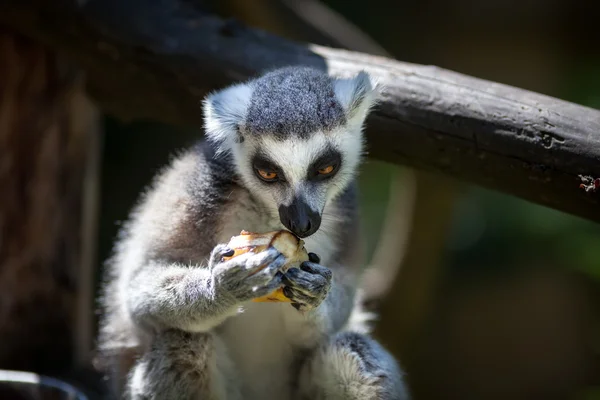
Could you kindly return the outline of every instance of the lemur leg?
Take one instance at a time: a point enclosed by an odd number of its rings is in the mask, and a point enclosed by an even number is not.
[[[341,400],[408,400],[409,396],[404,384],[401,371],[393,357],[375,341],[367,336],[352,332],[343,332],[336,335],[325,344],[316,350],[305,362],[301,370],[299,380],[300,399]]]
[[[219,338],[209,333],[190,333],[178,330],[170,330],[157,335],[150,350],[140,359],[133,369],[129,377],[125,398],[132,400],[235,400],[241,399],[239,389],[236,385],[234,369]]]

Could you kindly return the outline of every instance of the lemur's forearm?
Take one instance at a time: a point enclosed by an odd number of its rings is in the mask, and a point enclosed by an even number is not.
[[[127,290],[127,305],[133,319],[141,326],[156,329],[175,328],[191,332],[206,332],[219,325],[227,318],[238,313],[239,306],[245,301],[268,294],[281,285],[281,276],[278,272],[285,262],[285,257],[276,250],[271,248],[258,254],[246,253],[227,261],[222,261],[225,254],[233,255],[233,251],[224,245],[218,245],[213,249],[207,266],[192,266],[188,267],[178,264],[152,262],[138,269],[128,281]]]
[[[333,276],[331,287],[329,293],[321,305],[308,313],[308,317],[312,319],[320,325],[323,330],[329,334],[337,332],[344,326],[350,315],[354,304],[354,298],[356,291],[356,283],[355,278],[348,273],[340,266],[332,267]]]
[[[300,310],[304,317],[304,330],[313,331],[317,335],[311,335],[316,341],[340,331],[345,326],[354,307],[354,300],[356,292],[356,283],[354,275],[345,270],[340,266],[335,266],[331,271],[332,275],[330,288],[324,300],[316,307],[307,311]],[[291,340],[299,340],[299,345],[303,346],[310,345],[309,343],[301,343],[304,339],[300,337]],[[303,274],[304,280],[310,280],[310,275]],[[310,286],[309,282],[306,286]],[[296,291],[294,295],[298,295]]]
[[[233,298],[228,298],[224,293],[218,293],[215,289],[215,282],[209,268],[200,266],[185,267],[181,265],[156,262],[151,262],[138,270],[131,278],[127,286],[127,305],[133,320],[143,327],[150,327],[156,329],[175,328],[191,332],[203,332],[208,331],[221,323],[227,318],[237,313],[237,307]]]

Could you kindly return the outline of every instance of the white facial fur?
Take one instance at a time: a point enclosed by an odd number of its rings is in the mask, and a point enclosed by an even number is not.
[[[209,96],[204,103],[205,123],[208,138],[219,146],[220,151],[232,153],[236,168],[246,187],[275,215],[280,205],[289,205],[294,196],[301,197],[315,211],[321,214],[326,204],[337,196],[345,188],[355,175],[363,153],[363,137],[362,130],[365,119],[375,100],[375,89],[367,73],[361,73],[355,77],[348,79],[333,79],[333,85],[336,99],[342,105],[346,118],[345,124],[326,132],[320,131],[311,133],[307,138],[291,135],[283,139],[270,135],[250,135],[243,132],[244,119],[253,91],[253,82],[235,85]],[[311,185],[307,181],[308,166],[330,147],[341,153],[342,159],[341,167],[332,179]],[[271,184],[263,182],[257,177],[252,164],[252,157],[259,150],[282,169],[286,179],[285,184]],[[240,134],[244,137],[243,143],[238,141]]]
[[[362,136],[360,132],[353,132],[340,129],[330,133],[316,132],[307,139],[293,138],[282,141],[269,137],[248,141],[236,145],[236,164],[246,186],[270,208],[275,212],[280,205],[289,205],[294,197],[301,197],[316,212],[321,213],[327,201],[335,198],[354,176],[362,154]],[[309,185],[306,178],[310,164],[327,150],[329,145],[342,153],[342,162],[339,170],[332,179],[315,185]],[[269,158],[283,170],[286,180],[286,184],[277,186],[259,181],[249,161],[251,155],[258,148],[269,156]]]

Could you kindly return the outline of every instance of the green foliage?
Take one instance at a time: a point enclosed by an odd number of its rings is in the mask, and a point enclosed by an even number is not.
[[[575,396],[575,400],[600,400],[600,387],[596,387],[594,388],[590,388],[586,390],[582,393]]]
[[[397,168],[384,163],[371,160],[367,160],[363,165],[359,177],[359,195],[361,219],[362,228],[366,243],[366,259],[369,260],[375,250],[388,204],[388,199],[390,187],[390,181],[393,171]]]
[[[510,268],[516,259],[542,260],[551,260],[557,265],[582,271],[600,280],[600,249],[597,244],[600,243],[600,225],[557,211],[530,203],[513,197],[479,188],[472,188],[457,208],[448,246],[454,268],[465,268],[476,264],[478,268]]]

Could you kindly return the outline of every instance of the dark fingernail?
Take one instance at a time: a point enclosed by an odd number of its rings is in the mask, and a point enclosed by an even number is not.
[[[283,279],[284,275],[281,272],[277,271],[273,278],[273,282],[278,283],[276,284],[281,284],[283,283]]]
[[[316,270],[310,266],[311,265],[305,262],[300,265],[300,269],[306,272],[313,273],[313,274],[316,273]]]
[[[283,292],[286,297],[291,298],[293,297],[293,293],[290,287],[286,286],[283,288]]]
[[[314,263],[320,263],[320,258],[317,254],[313,253],[308,253],[309,262],[310,261]]]
[[[294,267],[287,270],[284,275],[284,280],[291,280],[295,279],[298,275],[298,271],[300,271],[300,269],[296,267]]]
[[[288,278],[286,274],[283,274],[282,279],[281,278],[282,283],[286,285],[291,286],[293,285],[292,281]]]

